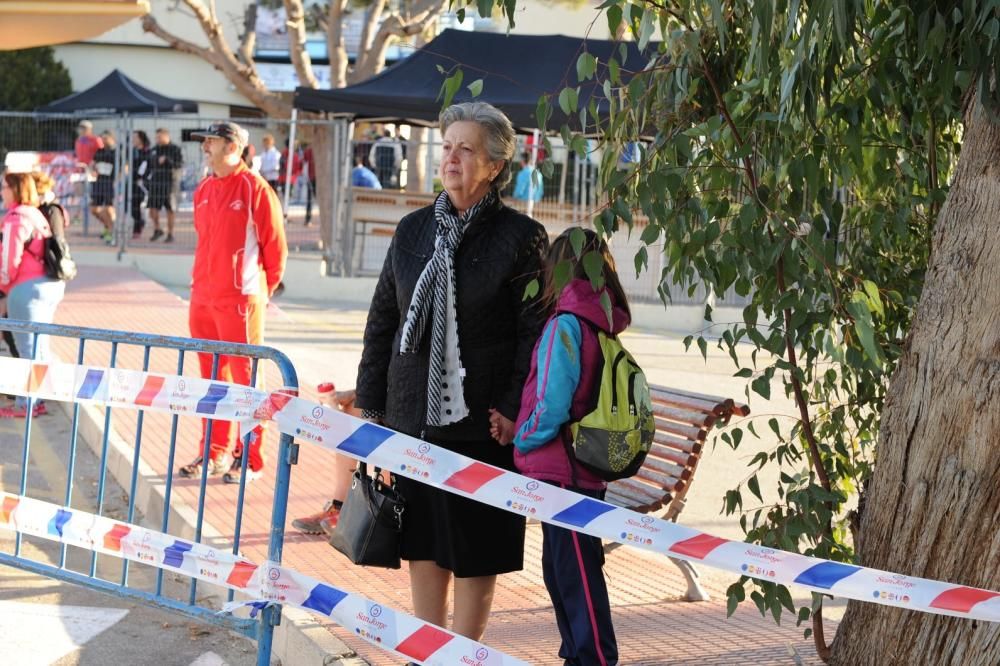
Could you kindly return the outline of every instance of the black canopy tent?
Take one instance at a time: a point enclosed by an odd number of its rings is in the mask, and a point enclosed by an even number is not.
[[[94,86],[80,92],[74,93],[37,109],[40,113],[71,113],[79,115],[118,115],[126,113],[132,115],[155,115],[171,113],[197,113],[198,107],[194,101],[174,99],[145,88],[116,69]]]
[[[635,43],[573,38],[559,35],[529,36],[464,31],[449,29],[408,57],[367,81],[340,89],[322,90],[300,87],[296,90],[294,104],[300,110],[328,112],[361,120],[382,121],[424,126],[435,125],[441,108],[440,90],[445,78],[439,67],[449,73],[459,66],[463,71],[463,84],[453,99],[457,102],[474,100],[467,86],[477,79],[483,79],[483,90],[479,98],[493,104],[505,112],[516,127],[523,130],[537,128],[536,110],[539,97],[547,93],[556,95],[566,86],[580,86],[579,108],[585,108],[593,97],[603,109],[607,102],[594,80],[577,83],[576,65],[579,55],[585,50],[599,59],[598,80],[603,79],[608,58],[613,55],[620,61],[623,78],[629,72],[642,70],[648,62]],[[567,120],[553,96],[549,127],[557,127]],[[578,125],[579,120],[570,119],[571,125]],[[627,57],[622,63],[621,48]]]

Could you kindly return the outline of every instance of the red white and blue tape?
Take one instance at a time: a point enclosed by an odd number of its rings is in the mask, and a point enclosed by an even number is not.
[[[246,606],[259,609],[270,603],[288,604],[328,617],[367,641],[420,664],[495,666],[522,665],[526,663],[489,647],[363,597],[309,577],[272,562],[259,565],[241,556],[152,530],[31,498],[0,492],[0,527],[172,571],[240,592],[250,599],[227,607]]]
[[[163,411],[239,421],[244,432],[261,421],[272,420],[283,433],[483,503],[608,540],[770,582],[797,585],[822,594],[945,615],[1000,622],[1000,592],[886,572],[725,539],[587,497],[492,466],[312,402],[278,392],[269,393],[234,384],[132,371],[59,364],[42,364],[24,360],[0,359],[0,392],[46,398]]]

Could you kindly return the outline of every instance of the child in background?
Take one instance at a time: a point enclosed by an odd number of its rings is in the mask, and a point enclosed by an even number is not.
[[[593,397],[599,388],[603,359],[597,333],[598,329],[613,337],[625,330],[630,322],[630,310],[606,243],[593,230],[568,230],[551,244],[546,270],[543,304],[551,313],[534,351],[530,373],[523,393],[515,440],[515,465],[524,475],[603,500],[607,483],[569,458],[565,438],[568,424],[581,419],[593,408]],[[569,666],[611,666],[618,663],[618,650],[612,622],[608,592],[603,573],[604,555],[601,539],[543,523],[543,577],[555,611],[562,642],[559,655]],[[596,251],[603,257],[602,285],[595,291],[574,253],[570,235],[582,232],[585,238],[581,255]],[[556,266],[567,259],[574,263],[573,279],[557,294],[553,277]],[[606,292],[612,305],[610,321],[599,299]]]

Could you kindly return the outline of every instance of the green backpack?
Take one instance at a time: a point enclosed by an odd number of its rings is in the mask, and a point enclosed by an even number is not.
[[[593,399],[594,408],[580,420],[569,424],[568,453],[583,467],[605,480],[612,481],[633,476],[641,467],[653,443],[655,428],[650,390],[644,373],[616,336],[610,336],[601,330],[596,330],[603,359],[603,368]]]

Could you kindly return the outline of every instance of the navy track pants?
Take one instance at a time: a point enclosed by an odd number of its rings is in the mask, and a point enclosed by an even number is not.
[[[569,666],[612,666],[618,663],[618,649],[613,627],[607,587],[603,572],[604,555],[601,539],[543,523],[543,553],[542,558],[543,578],[553,604],[562,641],[559,654]],[[604,492],[568,487],[579,493],[601,498]]]

